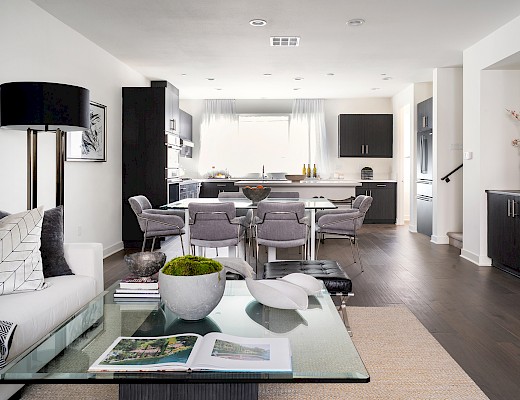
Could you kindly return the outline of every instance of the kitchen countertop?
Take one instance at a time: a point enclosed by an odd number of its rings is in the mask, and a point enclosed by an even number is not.
[[[306,179],[299,182],[295,182],[294,184],[310,186],[314,185],[321,186],[359,186],[360,183],[367,182],[396,182],[396,180],[386,179],[357,180],[341,179]],[[278,186],[282,185],[293,184],[293,182],[289,180],[283,180],[267,179],[263,180],[259,179],[258,180],[239,178],[195,178],[190,181],[205,182],[235,182],[239,184],[239,186],[265,184]]]

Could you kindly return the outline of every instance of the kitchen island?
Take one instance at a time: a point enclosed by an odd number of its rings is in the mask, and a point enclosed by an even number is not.
[[[348,198],[355,195],[355,188],[362,185],[361,181],[347,180],[333,180],[307,179],[297,182],[286,180],[266,179],[264,180],[240,180],[235,182],[235,186],[242,188],[246,186],[256,186],[261,185],[267,187],[271,187],[272,191],[279,192],[299,192],[300,198],[311,198],[315,196],[322,196],[326,198],[339,200]]]

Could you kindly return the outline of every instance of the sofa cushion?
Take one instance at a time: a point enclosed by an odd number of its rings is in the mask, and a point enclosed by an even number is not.
[[[80,275],[67,275],[46,279],[47,288],[43,291],[22,293],[6,296],[0,296],[0,308],[2,312],[2,318],[16,323],[17,327],[9,354],[8,361],[20,354],[35,343],[76,312],[96,296],[96,282],[94,278]]]
[[[17,325],[11,322],[0,320],[0,370],[6,365],[5,361],[7,358],[12,340],[12,335]]]
[[[9,215],[11,214],[5,211],[1,210],[0,211],[0,219],[1,219]]]
[[[40,239],[43,214],[43,206],[39,208],[22,212],[5,217],[0,220],[0,295],[30,291],[39,290],[44,287],[44,280],[40,250]]]
[[[56,276],[69,275],[73,274],[64,256],[64,248],[63,206],[60,206],[44,211],[41,236],[41,246],[40,248],[43,266],[43,272],[45,278]]]

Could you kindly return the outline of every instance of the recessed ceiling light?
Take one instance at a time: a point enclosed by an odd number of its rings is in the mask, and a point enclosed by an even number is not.
[[[272,74],[270,73],[265,73],[262,75],[267,76],[272,76]]]
[[[336,74],[332,73],[328,73],[325,75],[329,76],[333,76]]]
[[[296,90],[294,91],[299,90],[302,88],[295,88],[292,90]]]
[[[267,23],[268,22],[262,19],[253,19],[249,21],[249,24],[252,26],[258,27],[259,26],[265,26]]]
[[[365,20],[360,18],[355,18],[350,20],[346,22],[346,24],[351,27],[355,27],[363,25],[365,22]]]
[[[373,91],[380,90],[380,88],[376,87],[370,89]]]
[[[393,78],[386,76],[381,79],[383,80],[390,80]]]
[[[187,74],[186,73],[182,73],[181,76],[186,76]]]
[[[296,77],[293,79],[299,81],[305,79],[302,77]]]
[[[216,79],[214,78],[205,78],[209,81],[213,81]]]
[[[380,75],[384,76],[388,75],[386,73],[381,73]]]
[[[218,91],[222,90],[222,88],[215,88],[215,90],[219,90]]]

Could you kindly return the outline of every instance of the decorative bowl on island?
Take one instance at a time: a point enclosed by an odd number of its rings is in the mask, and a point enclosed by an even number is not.
[[[300,174],[287,174],[285,175],[286,179],[290,180],[293,182],[298,182],[305,179],[306,175]]]
[[[250,200],[254,203],[258,203],[258,202],[267,198],[271,191],[271,187],[264,187],[260,185],[256,187],[251,187],[247,186],[242,189],[244,195]]]
[[[166,261],[166,255],[161,252],[137,252],[127,255],[125,255],[124,258],[131,273],[135,274],[135,275],[144,277],[153,275],[161,269],[164,265]]]

